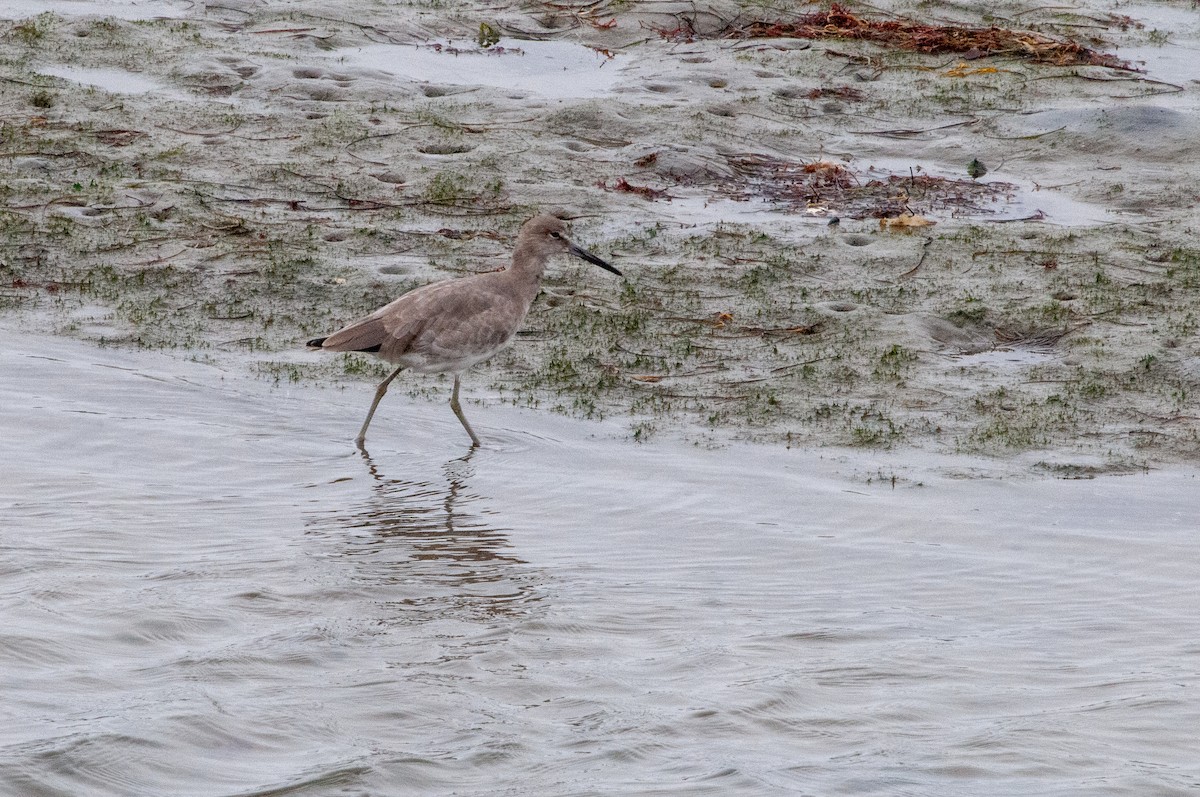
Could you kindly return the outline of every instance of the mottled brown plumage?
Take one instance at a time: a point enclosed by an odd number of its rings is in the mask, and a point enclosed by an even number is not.
[[[309,346],[337,352],[370,352],[399,366],[376,390],[376,395],[356,442],[362,449],[369,423],[390,382],[405,368],[424,373],[453,373],[455,378],[450,405],[477,447],[480,443],[460,409],[458,394],[461,374],[475,364],[488,358],[512,341],[540,288],[540,281],[549,258],[557,254],[573,254],[619,275],[619,271],[604,261],[569,242],[565,222],[552,215],[539,215],[528,221],[520,230],[510,266],[504,270],[434,283],[416,289],[329,336],[309,341]]]

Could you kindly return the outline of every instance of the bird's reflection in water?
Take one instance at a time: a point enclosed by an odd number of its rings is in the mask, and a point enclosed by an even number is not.
[[[359,507],[310,520],[309,532],[339,537],[338,555],[353,559],[354,580],[369,583],[375,599],[395,608],[392,619],[412,622],[451,617],[479,619],[525,613],[541,598],[538,573],[511,553],[506,530],[497,526],[495,517],[482,506],[484,499],[469,488],[474,469],[471,460],[477,449],[472,449],[466,456],[449,461],[442,468],[442,478],[435,481],[414,481],[388,477],[366,451],[361,453],[373,482],[371,495]]]

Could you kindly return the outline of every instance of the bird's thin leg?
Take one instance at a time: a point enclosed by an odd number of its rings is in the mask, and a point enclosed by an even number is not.
[[[389,385],[394,379],[404,368],[401,367],[392,372],[377,388],[374,399],[364,422],[356,439],[356,445],[360,450],[364,450],[364,445],[366,433],[377,407],[387,390]]]
[[[459,394],[460,378],[459,374],[455,374],[454,383],[450,405],[455,414],[471,438],[473,447],[479,447],[481,444],[479,439],[474,432],[463,413],[459,400]]]

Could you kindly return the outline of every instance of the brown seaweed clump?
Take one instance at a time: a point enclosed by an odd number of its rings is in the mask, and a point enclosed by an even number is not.
[[[1092,65],[1137,72],[1129,63],[1111,54],[1097,52],[1071,40],[1061,40],[1033,32],[1013,30],[994,26],[983,28],[941,24],[933,25],[909,19],[874,20],[858,17],[839,4],[833,4],[829,10],[803,15],[792,21],[756,21],[727,27],[721,34],[724,38],[745,38],[846,39],[868,41],[901,49],[930,54],[958,53],[969,59],[991,56],[1004,56],[1060,66]],[[679,29],[661,33],[669,37],[691,36],[689,31]]]
[[[852,218],[870,218],[889,219],[927,213],[974,214],[993,212],[991,206],[1007,197],[1017,187],[1003,182],[980,183],[915,172],[907,175],[891,175],[864,181],[846,165],[822,160],[807,162],[783,159],[763,154],[749,153],[732,157],[729,161],[742,179],[724,182],[722,192],[738,200],[762,199],[798,210],[834,214]]]

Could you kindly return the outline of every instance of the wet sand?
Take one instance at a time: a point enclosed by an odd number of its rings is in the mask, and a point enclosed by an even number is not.
[[[577,214],[576,235],[629,275],[619,288],[565,264],[553,276],[520,344],[477,371],[466,387],[520,406],[556,409],[581,418],[620,418],[633,439],[682,438],[714,445],[745,438],[770,444],[980,454],[1057,474],[1125,473],[1196,458],[1198,441],[1196,305],[1200,298],[1200,250],[1195,246],[1200,28],[1193,11],[1171,5],[1003,7],[991,21],[1079,39],[1145,71],[1053,66],[1006,56],[971,62],[850,41],[735,40],[705,36],[741,14],[735,5],[593,6],[577,13],[547,7],[369,8],[355,14],[316,1],[264,7],[233,3],[199,9],[176,3],[115,4],[99,15],[83,3],[23,4],[29,14],[5,34],[5,250],[0,310],[32,329],[116,345],[167,349],[294,382],[375,381],[382,373],[371,361],[317,359],[298,347],[420,283],[503,266],[517,227],[537,209],[560,207]],[[895,5],[890,10],[938,22],[981,23],[963,8]],[[882,229],[876,214],[933,220],[935,226]],[[842,194],[803,182],[806,167],[843,181]],[[482,20],[502,37],[487,51],[474,42]],[[685,22],[699,32],[691,39],[659,35]],[[989,168],[977,181],[966,174],[973,159]],[[419,381],[408,386],[413,395],[438,395]]]

